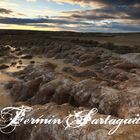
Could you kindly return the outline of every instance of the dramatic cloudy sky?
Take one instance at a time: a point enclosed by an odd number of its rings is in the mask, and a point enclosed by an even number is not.
[[[0,29],[19,29],[42,30],[48,30],[59,31],[61,30],[66,31],[70,31],[93,32],[119,32],[140,31],[140,0],[0,0]]]

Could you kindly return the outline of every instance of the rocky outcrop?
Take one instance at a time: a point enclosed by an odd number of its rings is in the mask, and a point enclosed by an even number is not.
[[[18,72],[15,72],[14,75],[20,77],[18,78],[22,77],[22,79],[24,79],[26,81],[34,79],[37,77],[38,77],[42,76],[45,82],[46,81],[50,81],[50,80],[55,78],[56,74],[54,71],[56,67],[56,65],[48,62],[43,63],[38,65],[30,65],[26,67],[26,68]]]
[[[39,77],[35,79],[25,83],[20,82],[14,85],[13,86],[13,87],[11,91],[11,95],[15,98],[15,101],[24,101],[28,100],[34,96],[39,88],[42,81],[42,77]]]
[[[45,104],[49,102],[54,102],[58,104],[68,103],[70,99],[70,94],[69,94],[71,90],[72,86],[72,82],[68,79],[64,78],[66,77],[61,77],[59,78],[58,78],[47,83],[41,86],[41,87],[37,94],[31,99],[31,103],[36,104]]]
[[[51,115],[57,115],[63,118],[73,111],[84,110],[84,109],[89,110],[96,107],[100,114],[97,114],[97,117],[105,117],[110,114],[114,118],[129,118],[134,117],[138,114],[140,114],[140,106],[139,102],[140,98],[140,65],[132,60],[133,61],[128,60],[128,56],[124,57],[109,50],[101,48],[90,47],[84,48],[84,47],[64,42],[54,41],[49,41],[46,46],[42,46],[39,50],[37,46],[17,49],[12,53],[11,57],[18,60],[10,62],[12,66],[19,64],[20,69],[25,60],[22,60],[20,55],[14,57],[15,53],[21,53],[22,57],[25,54],[30,54],[25,57],[31,59],[29,56],[40,53],[45,56],[46,62],[40,63],[34,60],[29,60],[29,65],[24,69],[12,74],[22,80],[12,81],[5,85],[5,86],[10,92],[15,101],[15,105],[25,104],[33,107],[33,110],[25,117],[38,117],[42,114],[46,116]],[[25,128],[23,124],[15,130],[16,139],[33,140],[42,140],[46,139],[55,140],[86,140],[84,139],[91,140],[95,139],[104,140],[118,140],[118,136],[120,140],[130,139],[131,140],[140,138],[139,131],[139,126],[122,126],[113,136],[109,136],[107,133],[110,128],[102,125],[94,126],[88,124],[84,127],[64,130],[63,125],[39,125],[33,126],[28,124]],[[9,53],[9,49],[5,49],[7,55]]]
[[[77,77],[87,77],[85,78],[97,77],[96,73],[94,71],[88,70],[83,70],[85,71],[78,72],[74,72],[73,75]]]
[[[55,53],[60,52],[58,53],[63,53],[69,50],[70,55],[66,59],[69,57],[73,66],[67,66],[62,68],[62,73],[56,72],[56,70],[59,65],[48,62],[43,63],[38,65],[34,64],[35,65],[30,65],[23,70],[15,74],[15,75],[23,78],[25,80],[23,82],[18,84],[12,89],[16,95],[11,94],[16,97],[17,101],[27,101],[31,104],[45,104],[50,102],[54,102],[58,104],[69,103],[74,106],[85,106],[90,108],[93,107],[97,107],[100,113],[104,114],[109,115],[109,114],[114,116],[126,118],[126,117],[134,115],[132,110],[135,109],[138,114],[139,112],[139,106],[138,102],[139,98],[139,92],[136,93],[136,91],[139,91],[138,87],[140,83],[139,78],[140,75],[139,70],[139,66],[136,64],[132,64],[122,59],[116,54],[112,54],[111,52],[104,49],[93,49],[97,55],[91,55],[94,53],[86,53],[90,50],[83,49],[79,46],[74,53],[71,48],[65,49],[59,46],[54,52]],[[90,57],[101,61],[96,62],[84,70],[80,70],[79,64],[84,61],[88,60]],[[67,73],[73,77],[76,77],[80,79],[80,81],[76,81],[69,77],[64,74]],[[76,62],[80,62],[77,66],[77,70],[74,62],[75,60],[79,60]],[[41,81],[36,83],[36,79],[41,78]],[[60,48],[65,50],[63,52],[60,51]],[[132,84],[137,81],[137,85]],[[49,50],[53,49],[50,46]],[[76,52],[79,51],[79,54]],[[85,54],[82,52],[86,52]],[[35,82],[35,84],[31,85]]]
[[[21,124],[19,128],[18,126],[15,131],[15,136],[16,134],[15,140],[19,140],[17,139],[24,140],[43,140],[47,138],[49,140],[72,140],[70,139],[79,140],[91,140],[95,139],[106,140],[119,140],[123,140],[127,139],[132,140],[138,140],[140,137],[139,133],[139,129],[140,127],[135,125],[129,126],[131,125],[124,125],[119,128],[113,135],[108,135],[108,132],[114,127],[111,125],[102,125],[98,124],[94,125],[89,122],[86,124],[80,127],[75,128],[69,127],[66,129],[67,124],[65,122],[61,124],[46,123],[45,125],[44,123],[40,124]],[[89,109],[80,107],[81,108],[76,108],[69,105],[68,104],[58,105],[51,103],[50,103],[43,106],[33,106],[33,110],[27,114],[25,119],[29,119],[32,118],[36,119],[43,115],[45,115],[41,118],[47,119],[51,118],[48,116],[52,115],[51,116],[53,115],[62,120],[71,113],[71,115],[72,115],[77,112],[83,111],[87,110],[81,115],[88,115],[86,114],[90,111]],[[91,116],[92,121],[93,119],[106,118],[106,115],[96,114],[95,115]]]
[[[122,58],[132,63],[135,63],[140,65],[140,53],[130,53],[122,55],[121,54],[121,58]]]

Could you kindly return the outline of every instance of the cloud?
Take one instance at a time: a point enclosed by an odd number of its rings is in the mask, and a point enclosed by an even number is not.
[[[116,19],[120,20],[123,19],[127,20],[128,19],[134,20],[138,20],[140,19],[139,14],[140,16],[140,6],[136,6],[132,5],[134,6],[128,5],[130,6],[108,6],[100,8],[87,10],[82,10],[62,12],[63,14],[72,18],[84,20],[97,20]]]
[[[0,13],[3,14],[11,14],[13,11],[3,8],[0,8]]]
[[[23,25],[31,23],[43,23],[47,22],[47,19],[42,19],[38,18],[34,19],[26,18],[13,18],[3,17],[1,18],[0,19],[0,23],[7,24],[12,24]]]
[[[49,1],[53,1],[57,3],[66,3],[73,4],[71,5],[77,4],[83,7],[83,6],[87,6],[92,5],[92,6],[97,7],[100,5],[102,5],[96,1],[90,0],[64,0],[66,1],[60,0],[51,0]]]
[[[138,0],[89,0],[92,1],[98,1],[96,2],[102,3],[106,5],[132,5],[140,3],[140,1]],[[86,0],[82,0],[85,1],[86,3]]]
[[[0,8],[0,16],[1,18],[5,18],[6,16],[6,18],[15,17],[25,17],[25,14],[16,12],[10,9],[2,8]]]
[[[82,6],[88,6],[86,5],[94,7],[100,6],[111,5],[130,5],[139,4],[140,2],[139,0],[64,0],[66,1],[62,0],[50,0],[53,1],[60,3],[67,3],[74,4],[78,4]]]
[[[80,20],[81,19],[76,20],[72,20],[68,18],[64,18],[63,16],[63,19],[59,18],[54,18],[48,19],[50,18],[37,18],[33,19],[27,18],[0,18],[0,24],[7,25],[9,24],[9,26],[14,25],[20,27],[20,26],[23,27],[23,26],[26,27],[33,29],[46,30],[52,29],[61,30],[72,31],[89,32],[95,32],[93,31],[100,32],[118,32],[135,31],[140,31],[139,23],[133,23],[132,21],[128,21],[127,24],[125,20],[125,22],[116,21],[109,21],[111,22],[104,20],[91,22]]]
[[[0,7],[3,8],[7,9],[7,7],[9,7],[13,9],[18,7],[20,6],[16,3],[14,3],[9,0],[2,0],[4,1],[0,1]]]
[[[89,24],[85,22],[82,23],[82,22],[65,19],[61,19],[53,18],[52,19],[46,18],[32,18],[34,19],[28,18],[13,18],[1,17],[0,19],[0,23],[6,24],[10,24],[25,25],[34,24],[45,23],[49,23],[47,24],[51,23],[54,24],[54,23],[58,25],[71,24]]]
[[[38,0],[25,0],[28,2],[36,2]]]

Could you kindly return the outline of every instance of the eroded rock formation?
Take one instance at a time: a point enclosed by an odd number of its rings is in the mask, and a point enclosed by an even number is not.
[[[128,55],[121,55],[106,49],[97,47],[91,48],[85,48],[78,45],[68,44],[65,42],[50,41],[45,47],[40,48],[40,51],[36,51],[37,47],[24,48],[17,49],[18,55],[22,54],[23,55],[29,53],[27,56],[32,56],[37,53],[45,56],[46,62],[40,63],[33,63],[21,70],[12,74],[21,80],[12,81],[5,86],[6,88],[10,89],[10,93],[15,101],[15,105],[25,104],[30,106],[34,109],[25,117],[38,117],[42,114],[46,116],[51,115],[57,115],[63,118],[69,114],[69,112],[86,109],[89,110],[96,107],[99,112],[96,116],[103,117],[110,115],[116,118],[131,118],[140,113],[140,66],[137,58],[137,63],[132,63],[135,61],[128,59]],[[26,126],[22,124],[20,127],[17,127],[14,133],[11,137],[11,140],[16,137],[16,140],[22,139],[27,140],[45,140],[46,138],[49,140],[110,140],[140,140],[139,130],[140,126],[123,126],[113,135],[109,137],[108,133],[110,126],[99,125],[95,126],[88,124],[86,126],[74,129],[69,129],[65,130],[62,125],[28,125]],[[7,54],[8,47],[4,50]],[[17,60],[22,64],[22,60]]]

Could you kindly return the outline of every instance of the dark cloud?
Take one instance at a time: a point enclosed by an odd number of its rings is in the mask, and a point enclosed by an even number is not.
[[[9,9],[1,8],[0,9],[0,14],[15,15],[13,14],[21,16],[25,16],[25,14],[16,12]]]
[[[5,14],[11,14],[12,12],[12,11],[7,9],[1,8],[0,9],[0,13]]]
[[[140,31],[140,25],[139,27],[136,23],[136,25],[126,24],[115,23],[114,21],[114,23],[112,22],[109,26],[110,29],[118,29],[122,31],[136,31],[134,32],[139,31]]]
[[[12,24],[25,25],[29,23],[43,23],[47,22],[47,19],[35,18],[37,19],[23,18],[13,18],[4,17],[0,18],[0,23],[7,24]]]
[[[60,1],[62,0],[55,0],[53,1],[65,2],[70,3],[74,2],[79,3],[81,2],[87,4],[85,3],[89,4],[87,3],[94,3],[92,4],[96,3],[108,5],[130,5],[139,4],[140,2],[140,0],[68,0],[62,1],[64,0]]]
[[[108,23],[104,25],[99,25],[99,26],[96,24],[82,25],[81,27],[81,25],[74,27],[69,27],[61,26],[60,29],[63,30],[67,30],[71,31],[71,30],[75,31],[84,32],[138,32],[140,31],[140,27],[136,24],[136,25],[127,24],[123,24],[118,22],[111,22],[113,23]]]
[[[140,6],[134,7],[136,6],[115,6],[109,7],[111,6],[105,7],[98,9],[79,11],[72,11],[66,12],[72,15],[71,16],[71,17],[79,19],[82,18],[80,19],[95,20],[114,19],[127,19],[136,20],[140,20]]]
[[[12,24],[23,25],[27,25],[35,23],[37,24],[42,23],[55,23],[59,25],[64,24],[82,24],[80,23],[82,22],[76,21],[65,19],[56,19],[42,18],[32,18],[34,19],[26,18],[13,18],[1,17],[0,19],[0,23],[5,24]],[[87,24],[89,23],[81,23],[84,24],[88,25]]]
[[[89,0],[92,1],[97,1],[95,2],[103,3],[107,5],[129,5],[140,4],[140,0]],[[85,1],[87,0],[83,0]]]

